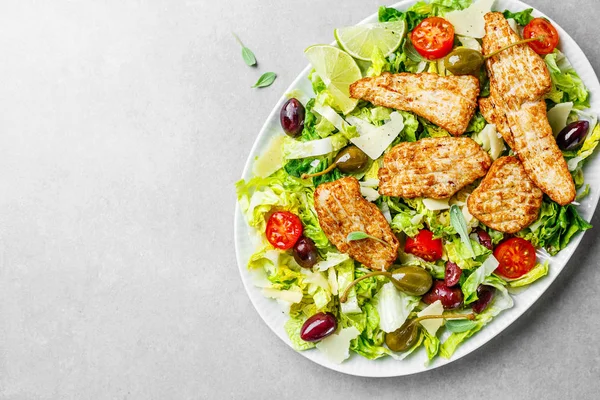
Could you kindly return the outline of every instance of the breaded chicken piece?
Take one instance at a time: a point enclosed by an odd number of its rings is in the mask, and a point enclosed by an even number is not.
[[[383,195],[408,198],[425,197],[439,199],[451,197],[462,188],[485,175],[492,162],[488,154],[476,142],[469,138],[444,137],[440,138],[427,138],[414,142],[404,142],[394,147],[384,156],[383,165],[379,170],[379,193]]]
[[[501,116],[503,112],[511,132],[511,143],[506,140],[520,159],[530,179],[553,200],[562,206],[574,201],[576,193],[574,183],[563,156],[557,145],[547,118],[546,106],[542,96],[550,89],[551,83],[547,69],[542,58],[526,45],[520,45],[502,52],[486,61],[492,95],[492,100],[497,120],[503,121]],[[501,13],[489,13],[485,15],[486,23],[486,35],[483,39],[483,49],[486,54],[519,39]]]
[[[515,233],[528,226],[536,220],[542,203],[543,193],[529,178],[518,158],[510,156],[497,159],[492,165],[479,187],[474,190],[467,200],[468,210],[474,217],[490,228],[507,233]]]
[[[551,78],[544,61],[528,44],[521,44],[506,50],[487,60],[486,64],[491,83],[503,97],[505,102],[512,108],[517,107],[525,101],[533,101],[539,99],[551,90]],[[502,13],[493,12],[485,15],[485,28],[486,34],[483,40],[483,54],[487,55],[521,39],[512,29]]]
[[[479,108],[481,113],[487,122],[495,125],[497,130],[501,135],[510,148],[514,147],[513,139],[504,109],[498,103],[502,104],[501,99],[499,99],[497,93],[491,93],[489,97],[479,99]],[[491,92],[495,92],[495,90],[491,88]]]
[[[350,87],[350,94],[353,98],[366,100],[376,105],[412,112],[423,117],[446,130],[454,136],[459,136],[465,132],[477,106],[477,98],[479,94],[479,80],[472,76],[451,76],[443,77],[437,74],[423,73],[419,74],[405,73],[393,74],[385,73],[377,77],[367,77],[353,83]]]
[[[337,247],[340,252],[347,253],[353,258],[369,268],[379,270],[385,270],[395,261],[398,255],[399,242],[391,229],[389,224],[377,206],[362,197],[358,180],[353,177],[345,177],[332,182],[322,184],[317,187],[314,194],[314,203],[320,225],[328,239]],[[348,234],[358,231],[363,232],[382,240],[385,244],[370,238],[352,241],[346,241]]]
[[[518,154],[529,177],[537,186],[553,200],[561,205],[570,204],[575,198],[576,192],[574,183],[562,153],[558,147],[547,117],[545,101],[540,99],[534,102],[523,103],[518,110],[508,110],[507,116],[513,135],[514,146],[513,150]]]

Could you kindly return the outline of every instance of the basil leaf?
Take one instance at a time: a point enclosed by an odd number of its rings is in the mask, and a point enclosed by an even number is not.
[[[254,54],[250,49],[245,46],[236,34],[232,32],[232,33],[236,40],[242,48],[242,57],[244,61],[248,66],[253,66],[257,64],[256,59]]]
[[[254,53],[248,48],[243,46],[242,51],[242,56],[245,62],[248,66],[252,66],[256,65],[256,59]]]
[[[457,320],[446,320],[445,327],[451,332],[455,333],[459,333],[468,331],[477,326],[477,322],[470,320],[455,319]]]
[[[456,231],[460,236],[461,240],[470,251],[473,256],[475,254],[472,247],[468,233],[465,219],[462,212],[458,206],[454,204],[450,208],[450,220],[451,224]]]
[[[252,87],[255,88],[261,88],[270,86],[275,80],[277,76],[275,73],[271,72],[265,72]]]
[[[403,49],[407,57],[411,60],[415,62],[416,62],[429,61],[423,57],[420,53],[418,53],[411,41],[407,38],[403,47]]]
[[[355,232],[350,232],[347,236],[346,240],[347,242],[366,239],[370,239],[375,240],[387,246],[389,244],[388,243],[378,238],[361,231],[353,231]]]

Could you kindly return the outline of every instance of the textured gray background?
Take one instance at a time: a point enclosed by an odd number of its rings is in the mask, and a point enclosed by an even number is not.
[[[261,1],[255,0],[69,1],[35,2],[3,1],[0,6],[0,340],[0,398],[5,399],[153,399],[384,398],[471,399],[542,398],[547,399],[598,398],[600,380],[598,263],[600,218],[593,218],[597,229],[587,234],[574,258],[552,288],[520,320],[482,349],[444,368],[405,378],[371,380],[347,376],[325,369],[294,353],[269,330],[252,306],[241,284],[234,255],[233,228],[234,187],[255,137],[277,99],[306,63],[302,50],[310,44],[331,42],[333,27],[351,24],[376,11],[381,1]],[[600,65],[598,1],[529,1],[553,17],[580,43],[594,66]],[[260,65],[256,70],[243,65],[232,29],[256,52]],[[257,91],[249,87],[267,69],[280,74],[273,87]]]

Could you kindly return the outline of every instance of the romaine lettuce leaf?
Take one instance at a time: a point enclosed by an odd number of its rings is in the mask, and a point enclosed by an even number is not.
[[[292,344],[292,347],[297,351],[302,351],[310,349],[315,347],[315,343],[303,341],[300,336],[300,331],[306,319],[295,318],[291,318],[285,323],[284,328]]]
[[[567,246],[570,241],[577,233],[585,231],[593,227],[580,217],[575,206],[571,204],[565,206],[561,206],[545,198],[542,205],[538,219],[533,224],[516,234],[516,236],[521,237],[529,241],[536,247],[544,247],[550,255],[554,255]]]
[[[349,324],[353,325],[361,332],[360,336],[351,342],[351,349],[357,353],[369,359],[376,359],[389,354],[389,350],[383,346],[385,334],[379,327],[379,316],[375,307],[370,301],[364,304],[362,314],[344,315],[343,319],[347,320]]]
[[[471,273],[463,283],[461,286],[462,291],[464,295],[464,304],[467,305],[477,300],[478,299],[476,291],[479,286],[484,282],[486,278],[492,274],[499,264],[498,260],[493,255],[489,255],[483,264]]]
[[[581,148],[578,150],[577,155],[579,157],[583,160],[589,157],[594,151],[597,146],[600,139],[600,124],[597,124],[592,131],[585,140]]]
[[[392,282],[387,282],[375,296],[375,304],[380,320],[380,328],[386,332],[392,332],[400,328],[414,308],[418,305],[420,298],[415,296],[408,295],[396,289]]]
[[[502,280],[492,275],[484,279],[484,284],[496,287],[496,292],[492,301],[488,307],[481,313],[476,316],[476,324],[472,329],[457,333],[452,333],[441,345],[439,354],[448,360],[454,353],[461,343],[468,338],[479,331],[497,315],[501,312],[512,307],[514,303],[507,290]]]
[[[424,216],[424,220],[429,230],[433,233],[436,238],[448,235],[454,235],[457,233],[450,223],[449,210],[435,211],[426,208],[421,198],[416,198],[414,199],[402,199],[402,201]],[[398,202],[397,204],[402,204]],[[389,207],[393,209],[392,206]]]
[[[425,348],[428,360],[432,360],[439,352],[440,348],[440,341],[438,337],[430,334],[427,330],[423,329],[422,333],[424,337],[423,344]]]
[[[509,284],[510,287],[520,287],[528,285],[547,275],[549,270],[549,261],[545,261],[547,262],[535,264],[537,265],[527,273],[518,279],[510,281]]]
[[[509,10],[504,10],[503,14],[506,19],[514,19],[518,24],[522,26],[525,26],[535,18],[531,15],[533,10],[534,9],[530,8],[528,9],[514,13]]]
[[[429,15],[425,14],[422,14],[411,10],[404,12],[398,10],[394,8],[385,7],[384,5],[379,8],[378,16],[379,22],[389,22],[402,20],[406,22],[407,26],[407,31],[411,31],[424,19]]]
[[[403,231],[407,236],[413,237],[418,234],[419,231],[424,228],[423,215],[417,213],[413,210],[403,210],[394,216],[391,224],[390,224],[393,231],[398,233]]]
[[[267,178],[254,177],[248,181],[242,179],[236,183],[236,188],[239,206],[247,221],[250,226],[256,228],[259,232],[264,232],[266,224],[265,216],[273,207],[297,213],[301,202],[300,198],[305,189],[304,185],[301,180],[289,176],[282,170],[279,171]]]
[[[545,57],[545,61],[550,73],[552,81],[552,92],[546,97],[557,103],[573,102],[575,107],[584,108],[589,107],[589,93],[585,85],[564,54],[557,50]],[[559,93],[562,93],[562,98],[558,102]]]
[[[428,2],[426,1],[420,1],[414,5],[409,9],[423,15],[429,15],[442,16],[446,13],[451,11],[462,10],[468,8],[472,4],[472,0],[432,0]]]
[[[338,285],[338,292],[340,295],[344,293],[346,289],[355,278],[355,268],[353,260],[349,260],[340,264],[335,267],[337,273]],[[357,296],[356,285],[349,290],[346,302],[340,304],[340,309],[343,314],[360,314],[362,311],[359,305]]]
[[[473,255],[470,250],[459,238],[456,238],[452,241],[448,241],[443,245],[448,258],[452,262],[458,265],[462,270],[470,270],[482,265],[491,253],[491,251],[477,242],[469,238],[473,251]]]

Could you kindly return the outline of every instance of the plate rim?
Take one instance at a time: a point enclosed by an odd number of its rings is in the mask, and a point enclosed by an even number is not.
[[[253,306],[263,321],[275,335],[281,339],[292,351],[310,360],[323,367],[342,373],[355,376],[377,378],[407,376],[436,369],[461,359],[472,353],[491,341],[499,334],[508,328],[537,302],[556,280],[565,268],[578,248],[587,231],[580,233],[561,253],[565,259],[560,268],[553,266],[559,270],[554,276],[548,274],[541,282],[545,285],[535,296],[529,305],[521,309],[506,310],[503,317],[503,327],[493,325],[498,316],[486,326],[488,335],[478,340],[476,335],[466,343],[474,343],[469,349],[462,345],[450,359],[443,359],[438,356],[435,363],[431,365],[421,365],[417,368],[407,371],[396,370],[385,372],[380,369],[376,371],[368,370],[355,371],[352,367],[348,367],[348,360],[341,364],[336,364],[324,359],[312,356],[315,352],[294,350],[287,335],[268,321],[266,317],[266,313],[257,302],[262,295],[259,289],[253,285],[247,271],[247,265],[243,261],[239,241],[239,234],[248,234],[249,228],[240,210],[239,203],[236,197],[234,216],[234,240],[236,260],[244,288]],[[254,159],[263,138],[270,136],[269,129],[270,122],[277,116],[282,105],[287,99],[286,94],[298,87],[300,82],[305,79],[312,68],[310,63],[301,71],[283,93],[267,117],[254,141],[244,166],[241,179],[248,179],[251,175],[251,171]],[[595,91],[589,88],[594,84],[600,90],[600,81],[591,63],[579,45],[558,23],[536,8],[520,0],[498,0],[502,2],[512,3],[511,8],[523,10],[532,7],[534,15],[546,18],[556,27],[564,44],[565,38],[575,46],[569,45],[570,51],[578,52],[584,57],[577,57],[577,62],[592,73],[595,82],[584,81],[591,95],[598,95]],[[420,0],[403,0],[386,7],[404,10]],[[591,210],[590,222],[596,210],[600,197],[598,190],[591,198],[589,206]],[[368,23],[377,18],[377,11],[362,20],[355,25]],[[370,362],[374,366],[381,360],[371,360],[364,358],[363,362]],[[278,307],[273,300],[273,307]],[[592,111],[598,111],[589,106]]]

